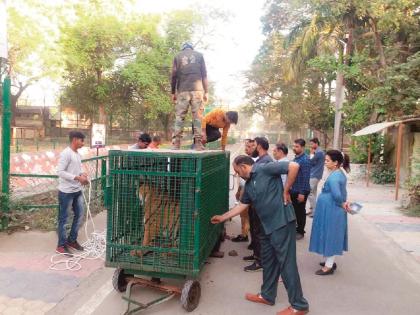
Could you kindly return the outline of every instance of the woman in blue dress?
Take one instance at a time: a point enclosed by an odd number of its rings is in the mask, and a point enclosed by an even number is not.
[[[325,166],[329,169],[330,173],[317,200],[315,213],[312,226],[309,250],[324,256],[326,259],[325,263],[321,263],[322,268],[315,273],[318,275],[328,275],[333,274],[337,266],[334,261],[336,255],[342,255],[344,251],[348,251],[347,213],[350,209],[347,200],[347,192],[346,188],[347,180],[345,173],[349,171],[349,160],[348,156],[337,150],[330,150],[326,152],[325,162]]]

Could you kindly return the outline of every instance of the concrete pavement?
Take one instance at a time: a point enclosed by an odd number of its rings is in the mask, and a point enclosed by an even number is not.
[[[396,208],[397,204],[392,201],[392,192],[387,191],[388,187],[372,186],[368,190],[359,182],[349,183],[349,198],[364,203],[363,214],[349,217],[349,241],[350,251],[337,260],[338,270],[333,276],[321,277],[314,275],[322,258],[308,252],[308,247],[311,219],[308,219],[307,235],[304,240],[298,242],[298,262],[304,293],[310,304],[311,314],[363,314],[370,315],[417,314],[420,309],[420,264],[418,259],[417,243],[420,239],[417,218],[405,218]],[[121,298],[121,294],[114,291],[111,282],[113,270],[103,267],[103,261],[86,261],[79,272],[58,272],[49,270],[49,259],[55,247],[56,233],[20,232],[11,235],[0,234],[0,314],[84,314],[109,315],[122,314],[127,305]],[[258,292],[261,284],[262,273],[246,273],[241,270],[248,264],[240,259],[249,253],[244,243],[237,244],[227,240],[222,247],[225,253],[234,248],[240,255],[236,257],[226,256],[222,259],[210,258],[201,275],[202,295],[199,306],[192,314],[272,314],[288,305],[284,286],[280,282],[276,306],[257,305],[244,300],[245,292]],[[178,300],[174,299],[142,313],[144,314],[186,314]],[[135,296],[144,301],[157,293],[140,287],[135,289]],[[240,228],[239,216],[227,224],[228,235],[237,235]],[[104,213],[94,218],[99,230],[106,226]],[[235,145],[232,157],[242,149]]]

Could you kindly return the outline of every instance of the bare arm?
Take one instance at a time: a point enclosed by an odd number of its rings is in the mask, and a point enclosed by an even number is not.
[[[296,179],[299,169],[299,164],[295,162],[290,162],[288,168],[288,174],[286,183],[284,189],[284,203],[290,203],[291,201],[290,194],[290,190],[292,186]]]

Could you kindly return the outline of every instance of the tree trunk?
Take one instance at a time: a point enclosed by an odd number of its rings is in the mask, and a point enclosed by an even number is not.
[[[331,104],[332,92],[332,81],[329,81],[328,84],[328,96],[329,104]]]
[[[106,124],[106,118],[105,105],[103,104],[99,104],[99,109],[98,107],[99,113],[98,122],[101,124]],[[100,69],[96,69],[97,78],[97,82],[98,86],[101,84],[102,78],[102,70]]]
[[[372,30],[374,33],[375,40],[375,44],[379,57],[380,64],[383,69],[386,69],[386,60],[385,58],[383,46],[381,41],[381,37],[377,29],[377,25],[376,21],[372,18],[370,18],[369,21],[372,28]]]
[[[11,126],[14,127],[16,126],[16,120],[17,104],[18,100],[22,94],[30,84],[31,83],[28,83],[24,85],[20,82],[19,83],[19,88],[18,92],[14,95],[11,95],[11,115],[12,113],[11,120]]]

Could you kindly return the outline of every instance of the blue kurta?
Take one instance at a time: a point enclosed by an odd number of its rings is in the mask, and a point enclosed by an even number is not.
[[[330,174],[325,183],[321,193],[318,197],[312,227],[309,250],[325,257],[336,255],[342,255],[343,251],[348,251],[347,213],[342,207],[342,203],[347,200],[347,194],[346,187],[347,179],[342,170],[337,170]]]

